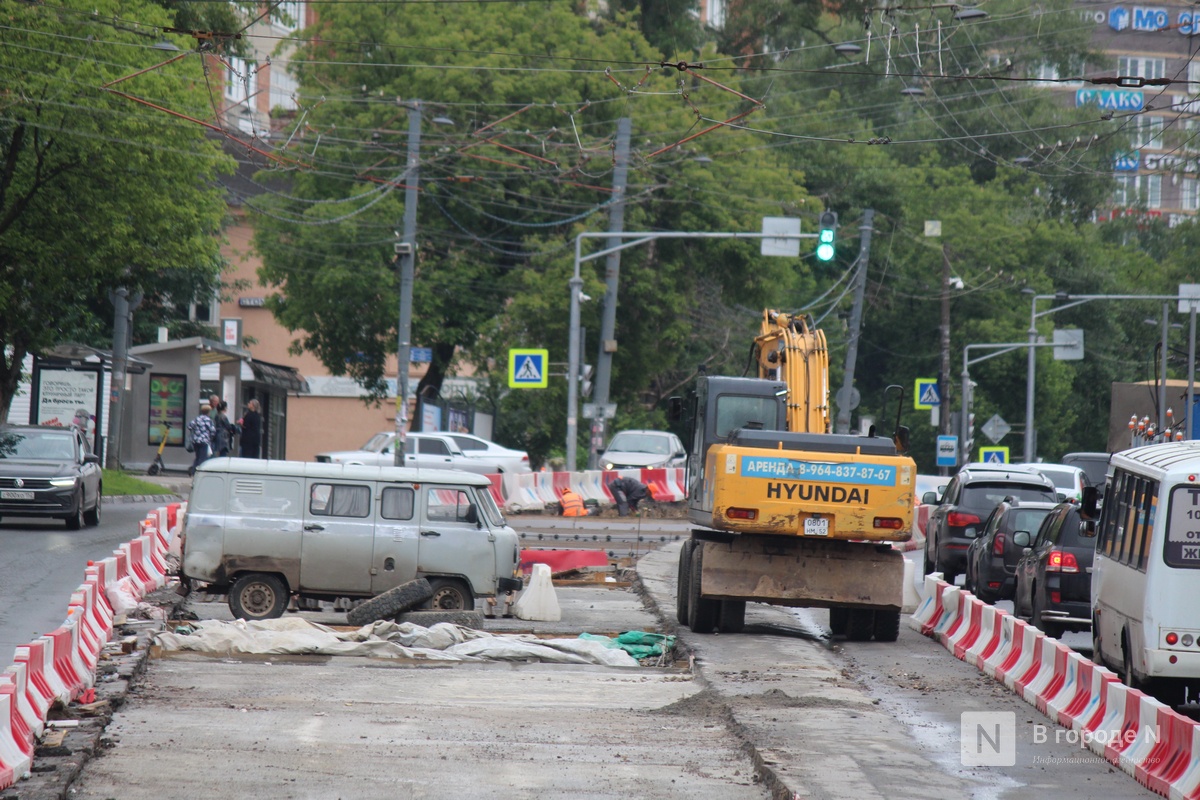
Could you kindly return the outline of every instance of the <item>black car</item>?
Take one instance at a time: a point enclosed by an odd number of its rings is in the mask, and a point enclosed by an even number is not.
[[[0,431],[0,516],[64,518],[68,529],[77,530],[85,524],[98,525],[101,517],[102,497],[102,473],[98,457],[92,453],[84,436],[76,428],[47,426],[1,426]]]
[[[1025,533],[1015,535],[1015,542],[1025,548],[1017,566],[1014,608],[1016,616],[1027,619],[1049,636],[1058,637],[1065,630],[1089,630],[1091,625],[1090,587],[1096,536],[1095,522],[1081,519],[1079,504],[1063,503],[1056,506],[1044,520],[1035,537]]]
[[[954,583],[956,576],[965,570],[967,551],[972,541],[982,532],[983,522],[999,504],[1009,497],[1022,501],[1057,503],[1058,499],[1053,483],[1032,468],[1021,465],[995,465],[972,464],[960,470],[951,480],[941,498],[929,491],[922,501],[935,506],[927,523],[924,556],[925,574],[940,571],[947,582]]]
[[[1036,532],[1044,519],[1056,505],[1048,502],[1023,502],[1013,499],[1007,499],[996,507],[984,525],[982,534],[971,543],[968,549],[965,582],[963,586],[987,603],[1011,599],[1014,595],[1016,566],[1024,549],[1014,543],[1014,534],[1022,531],[1030,535]]]

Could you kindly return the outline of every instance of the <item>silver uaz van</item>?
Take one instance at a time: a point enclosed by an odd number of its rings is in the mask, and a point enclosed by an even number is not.
[[[204,461],[195,474],[184,525],[182,573],[187,580],[208,583],[208,592],[229,594],[229,606],[235,617],[252,620],[281,617],[292,595],[311,600],[368,599],[421,576],[433,586],[435,608],[471,610],[475,599],[520,589],[518,535],[508,526],[490,492],[488,478],[459,471],[227,458]]]

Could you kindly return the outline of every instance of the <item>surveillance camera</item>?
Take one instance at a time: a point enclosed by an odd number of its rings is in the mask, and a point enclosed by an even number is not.
[[[950,288],[957,290],[962,290],[964,287],[964,283],[962,279],[958,277],[951,277],[949,280],[949,284]]]
[[[581,291],[578,295],[579,302],[587,302],[591,300],[591,296],[586,294]]]

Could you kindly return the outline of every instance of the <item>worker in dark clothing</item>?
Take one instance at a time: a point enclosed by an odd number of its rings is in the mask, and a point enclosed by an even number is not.
[[[640,501],[650,496],[646,486],[633,478],[620,477],[608,483],[608,488],[617,504],[619,516],[624,517],[637,510]]]

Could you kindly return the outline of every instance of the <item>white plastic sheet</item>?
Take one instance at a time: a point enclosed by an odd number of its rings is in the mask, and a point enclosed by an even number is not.
[[[197,623],[192,634],[165,632],[156,635],[156,642],[165,652],[186,651],[224,655],[266,654],[271,655],[336,655],[452,661],[533,661],[551,663],[596,664],[611,666],[638,666],[637,661],[623,650],[607,648],[597,642],[573,638],[541,639],[527,635],[498,635],[445,623],[426,628],[415,624],[379,621],[352,631],[340,631],[299,618],[282,618],[255,622],[207,620]]]

